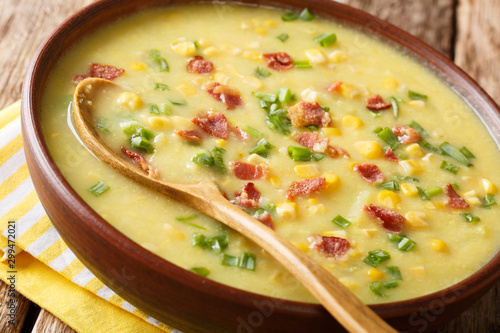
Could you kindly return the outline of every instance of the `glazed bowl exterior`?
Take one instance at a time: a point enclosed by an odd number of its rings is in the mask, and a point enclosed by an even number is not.
[[[181,4],[207,2],[200,0],[155,0],[141,1],[119,0],[102,0],[82,9],[59,26],[40,47],[31,63],[24,82],[22,96],[22,122],[24,146],[30,174],[41,202],[57,230],[73,252],[97,277],[130,303],[161,321],[185,332],[323,332],[343,331],[339,325],[321,305],[282,300],[251,293],[220,284],[185,270],[157,256],[130,240],[102,218],[78,196],[58,169],[52,158],[45,142],[41,124],[42,98],[48,76],[62,54],[85,35],[119,17],[128,15],[144,8]],[[306,7],[319,16],[332,19],[379,38],[424,64],[445,81],[469,103],[499,143],[500,139],[500,110],[492,99],[466,74],[445,57],[421,41],[390,24],[359,10],[328,0],[240,0],[226,2],[300,10]],[[500,276],[500,251],[486,265],[470,277],[455,285],[435,293],[404,301],[369,306],[397,329],[412,332],[421,332],[433,330],[462,312],[485,293]]]

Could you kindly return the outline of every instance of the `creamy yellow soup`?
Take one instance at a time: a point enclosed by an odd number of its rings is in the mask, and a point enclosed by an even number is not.
[[[141,154],[161,179],[186,183],[214,180],[231,201],[250,181],[262,195],[255,208],[244,208],[251,214],[269,212],[276,231],[315,259],[366,303],[390,302],[424,295],[454,284],[478,270],[499,247],[500,229],[494,197],[500,178],[494,167],[500,163],[497,145],[468,105],[435,75],[409,57],[377,40],[340,24],[307,15],[283,21],[281,10],[223,5],[200,5],[151,10],[121,19],[85,38],[62,57],[49,78],[43,102],[43,126],[49,148],[60,170],[77,192],[105,219],[138,244],[181,267],[193,270],[215,281],[252,292],[291,300],[317,302],[302,285],[263,250],[218,222],[132,182],[93,157],[71,131],[70,102],[79,75],[88,75],[91,62],[125,70],[113,80],[123,89],[94,105],[99,133],[118,153],[122,147]],[[232,128],[226,139],[209,134],[191,120],[210,111],[223,115]],[[288,122],[298,105],[321,106],[320,115],[331,120],[311,126]],[[342,148],[339,157],[312,145],[309,152],[296,139],[301,133],[315,133],[332,147]],[[228,87],[242,99],[233,109],[207,91],[211,81]],[[403,220],[397,231],[390,230],[366,211],[370,204]],[[263,166],[267,173],[249,181],[235,175],[234,162]],[[279,71],[263,54],[284,51],[294,62]],[[187,64],[196,55],[213,64],[209,73],[188,73]],[[348,247],[339,256],[319,245],[327,239],[348,241]],[[321,180],[322,186],[290,196],[290,189],[308,179]],[[176,133],[176,129],[201,132],[201,141],[194,144]],[[462,207],[453,206],[444,190],[455,192]],[[375,177],[361,173],[365,165],[377,165]],[[399,125],[417,137],[408,139],[393,128]],[[276,110],[284,110],[278,117],[282,128],[269,120]],[[384,157],[388,143],[394,147],[393,160]],[[199,161],[221,153],[220,163]],[[271,145],[254,150],[262,138]],[[366,104],[375,97],[377,108]],[[246,132],[239,138],[235,126]]]

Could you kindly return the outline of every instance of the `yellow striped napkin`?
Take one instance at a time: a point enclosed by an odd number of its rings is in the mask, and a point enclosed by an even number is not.
[[[26,164],[22,143],[20,119],[20,101],[0,111],[0,247],[5,255],[0,266],[0,278],[9,283],[13,281],[16,289],[30,299],[58,317],[79,332],[179,332],[149,316],[121,298],[94,276],[75,256],[60,237],[47,216],[35,192]],[[9,235],[11,240],[15,239],[15,247],[8,243]],[[9,259],[9,253],[15,256],[15,262]],[[9,279],[13,274],[16,279]]]

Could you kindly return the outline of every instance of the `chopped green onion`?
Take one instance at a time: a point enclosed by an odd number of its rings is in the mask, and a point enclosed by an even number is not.
[[[420,187],[416,187],[418,191],[420,196],[421,196],[422,200],[430,200],[430,198],[426,192],[422,189]]]
[[[201,234],[195,233],[193,236],[193,246],[199,246],[205,249],[213,250],[215,253],[220,253],[226,249],[229,244],[229,239],[226,233],[208,238]]]
[[[224,149],[220,147],[214,147],[212,151],[213,153],[215,165],[220,173],[222,174],[226,174],[227,173],[227,169],[224,163],[223,158],[224,153],[226,152],[225,149]]]
[[[251,253],[245,252],[244,251],[240,258],[238,267],[245,269],[255,271],[256,265],[256,255]]]
[[[167,62],[163,56],[162,58],[160,53],[157,49],[153,49],[150,53],[150,59],[159,67],[159,71],[169,71],[169,67]]]
[[[196,233],[193,235],[192,242],[192,246],[198,246],[204,248],[205,246],[206,241],[206,237],[202,234],[200,233]]]
[[[337,38],[335,33],[325,33],[315,38],[314,41],[318,42],[322,47],[327,47],[333,44],[337,41]]]
[[[368,111],[370,115],[374,118],[378,118],[382,116],[381,115],[379,112]]]
[[[451,183],[452,187],[455,191],[458,191],[459,189],[459,185],[455,183]]]
[[[132,136],[131,140],[130,138],[130,143],[133,148],[141,149],[147,152],[147,153],[151,153],[154,152],[154,147],[150,142],[150,141],[145,138],[141,136]]]
[[[410,251],[414,246],[415,248],[416,243],[408,238],[407,237],[403,237],[401,241],[398,244],[398,249],[405,252]]]
[[[308,8],[306,8],[300,13],[299,18],[304,21],[310,21],[314,20],[315,16],[312,14]]]
[[[153,86],[155,90],[157,89],[164,90],[162,91],[166,90],[170,90],[169,86],[165,84],[159,83],[154,83]]]
[[[244,132],[245,131],[251,135],[256,138],[259,138],[263,136],[263,134],[261,132],[254,128],[248,125],[244,128]]]
[[[310,132],[314,132],[318,131],[318,127],[315,125],[309,125],[311,126],[306,126],[306,127]]]
[[[266,93],[260,92],[253,92],[252,94],[256,97],[262,101],[264,101],[270,103],[276,103],[278,100],[278,96],[275,94]]]
[[[412,128],[418,131],[422,136],[426,136],[428,135],[427,133],[416,121],[412,120],[410,124],[408,125]]]
[[[389,240],[392,242],[400,242],[403,238],[404,237],[394,234],[388,233],[387,235]]]
[[[310,161],[311,159],[311,149],[306,147],[302,147],[290,146],[287,149],[289,157],[294,161]]]
[[[474,159],[475,157],[475,155],[474,155],[464,146],[459,149],[459,150],[466,158],[470,159]]]
[[[392,279],[393,280],[383,281],[382,284],[383,286],[388,289],[391,288],[395,288],[399,286],[398,282],[396,280]]]
[[[194,267],[189,270],[194,273],[203,277],[207,277],[210,273],[210,270],[204,267]]]
[[[201,149],[193,156],[192,161],[196,164],[202,166],[211,167],[215,165],[215,161],[213,156],[212,156],[211,152],[206,149]]]
[[[460,213],[461,217],[462,215],[466,221],[467,222],[471,223],[475,222],[479,222],[480,220],[480,218],[479,217],[469,213]]]
[[[440,166],[441,169],[448,171],[454,174],[457,174],[460,169],[459,167],[453,164],[446,161],[443,161]]]
[[[395,180],[391,180],[393,181],[386,182],[379,185],[379,187],[387,190],[391,190],[395,191],[399,190],[399,186],[397,182]]]
[[[440,153],[440,149],[437,148],[431,145],[431,144],[424,140],[421,140],[419,143],[423,148],[434,153]]]
[[[369,288],[372,292],[378,296],[383,297],[387,296],[386,295],[382,289],[383,287],[382,283],[380,281],[376,281],[369,284]]]
[[[250,152],[252,154],[257,154],[265,158],[267,158],[269,153],[269,150],[273,148],[274,148],[274,146],[268,142],[265,138],[262,138],[257,144]]]
[[[348,220],[342,217],[341,215],[338,215],[330,221],[337,225],[343,229],[344,229],[351,224]]]
[[[231,266],[236,267],[239,265],[239,261],[240,261],[238,257],[226,254],[223,254],[222,257],[222,265],[227,266]]]
[[[291,21],[297,20],[299,17],[296,13],[292,12],[288,12],[290,13],[285,13],[285,14],[281,16],[282,20],[286,22]]]
[[[320,104],[320,106],[325,112],[329,112],[330,111],[330,107],[326,106],[321,106]]]
[[[440,145],[440,147],[444,153],[445,153],[459,162],[469,167],[474,165],[461,153],[461,152],[452,146],[447,142],[445,142]]]
[[[497,203],[494,198],[494,195],[492,194],[487,194],[483,200],[482,203],[484,208],[490,208],[492,206],[497,204]]]
[[[373,133],[377,134],[381,132],[383,129],[382,127],[377,127],[377,128],[373,130]]]
[[[408,90],[408,97],[413,100],[421,100],[426,101],[428,98],[428,96],[411,90]]]
[[[282,34],[278,36],[276,37],[283,42],[285,42],[289,37],[289,35],[285,33]]]
[[[184,221],[196,218],[197,217],[199,216],[196,214],[189,214],[191,215],[178,216],[174,218],[178,221]]]
[[[165,103],[161,103],[160,105],[159,103],[159,110],[160,114],[169,115],[171,115],[172,111],[172,108],[170,104]]]
[[[431,198],[442,194],[443,193],[443,189],[442,188],[438,186],[433,186],[435,187],[428,188],[426,191],[427,195]]]
[[[391,97],[390,100],[390,102],[392,106],[395,119],[398,119],[399,113],[399,106],[398,102],[395,97]]]
[[[261,78],[265,78],[271,75],[271,72],[260,66],[258,66],[255,71],[254,74],[256,77]]]
[[[150,103],[149,105],[150,113],[155,114],[160,114],[160,112],[158,106],[155,104]]]
[[[419,182],[419,180],[417,178],[409,176],[397,176],[396,178],[401,181],[408,180],[412,181]]]
[[[174,101],[176,100],[169,100],[172,105],[185,106],[187,105],[187,102],[184,100]]]
[[[291,123],[287,116],[288,112],[287,111],[282,109],[279,109],[275,111],[271,111],[267,116],[266,114],[266,121],[269,127],[269,128],[278,130],[281,134],[286,135],[290,134],[290,132],[289,127]]]
[[[283,104],[287,104],[291,101],[293,100],[294,95],[290,89],[288,88],[279,88],[278,93],[278,100]]]
[[[326,157],[326,154],[320,153],[311,153],[311,157],[314,161],[318,161],[321,160]]]
[[[307,68],[311,68],[313,67],[309,60],[294,60],[293,63],[297,69],[298,68],[304,69]]]
[[[386,266],[387,271],[388,270],[392,277],[398,280],[402,280],[402,276],[400,271],[398,267],[396,266]]]
[[[109,128],[108,119],[103,117],[100,117],[96,119],[96,125],[97,129],[98,129],[103,132],[108,133],[110,132]]]
[[[398,155],[396,156],[402,160],[407,160],[409,156],[406,154],[400,153],[395,154]]]
[[[377,134],[377,136],[387,143],[392,149],[392,150],[396,150],[399,147],[400,143],[398,139],[395,134],[394,134],[390,128],[386,127]]]
[[[99,196],[108,190],[109,190],[110,187],[101,181],[98,182],[89,188],[88,187],[88,191],[92,193],[95,197]]]
[[[379,250],[377,251],[370,251],[368,252],[368,256],[364,260],[365,263],[371,266],[376,267],[382,262],[391,258],[390,254],[387,251],[383,250]]]

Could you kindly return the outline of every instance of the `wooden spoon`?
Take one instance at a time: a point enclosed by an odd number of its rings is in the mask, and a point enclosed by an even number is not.
[[[287,240],[228,201],[213,182],[204,182],[197,184],[176,184],[164,182],[148,177],[144,171],[107,146],[100,137],[95,126],[95,121],[92,112],[96,100],[101,96],[123,88],[107,80],[95,78],[87,78],[79,83],[73,96],[73,117],[76,130],[80,138],[89,150],[98,158],[122,174],[147,187],[155,190],[225,224],[253,241],[264,249],[270,254],[295,276],[338,321],[350,332],[383,333],[397,332],[379,317],[344,286],[329,272]]]

